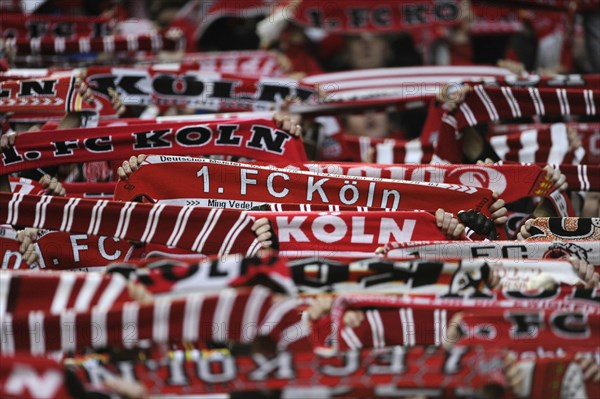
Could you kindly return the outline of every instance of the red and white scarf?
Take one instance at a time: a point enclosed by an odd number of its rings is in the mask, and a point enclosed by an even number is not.
[[[100,16],[96,17],[67,15],[53,15],[10,13],[3,13],[1,32],[3,38],[13,37],[14,38],[38,38],[42,37],[65,38],[76,36],[102,36],[108,33],[114,23],[110,18]]]
[[[2,289],[0,296],[0,318],[10,314],[23,314],[33,311],[41,311],[51,314],[59,314],[70,311],[88,311],[94,308],[100,311],[106,311],[117,304],[132,300],[127,291],[127,281],[123,276],[116,274],[104,274],[89,272],[50,272],[42,273],[38,271],[4,271],[0,271],[0,285]]]
[[[205,72],[214,72],[245,75],[254,75],[274,77],[283,77],[287,72],[281,62],[277,53],[272,51],[258,50],[249,50],[247,51],[230,51],[201,53],[187,53],[183,55],[182,62],[196,63],[198,71]]]
[[[455,110],[443,116],[439,140],[436,149],[436,154],[440,159],[455,163],[460,162],[462,158],[462,135],[458,132],[466,127],[488,122],[495,122],[500,120],[530,116],[559,115],[563,116],[578,115],[597,115],[600,110],[600,92],[596,90],[582,89],[518,88],[502,87],[486,87],[482,85],[476,85],[468,92],[464,102],[459,105]]]
[[[344,392],[355,394],[359,397],[370,397],[385,392],[399,395],[409,392],[438,393],[445,396],[459,394],[469,387],[480,387],[492,381],[504,387],[505,382],[502,372],[502,354],[500,348],[460,347],[449,351],[394,347],[378,351],[349,352],[330,357],[315,355],[308,351],[297,353],[283,351],[273,358],[260,355],[233,355],[227,352],[190,350],[179,350],[153,356],[149,359],[111,361],[108,356],[88,356],[68,359],[65,363],[88,392],[106,392],[105,379],[119,376],[126,379],[132,375],[147,387],[149,395],[170,396],[211,393],[228,393],[235,391],[277,390],[287,397],[295,398],[299,395],[316,395],[323,399],[337,397],[334,387],[343,386]],[[21,355],[15,358],[1,357],[5,375],[25,383],[16,385],[37,393],[31,382],[41,379],[57,366],[53,361],[47,365],[35,358]],[[45,398],[65,398],[57,395],[64,393],[52,386]],[[25,370],[29,371],[29,380],[23,375]],[[128,369],[132,374],[128,376],[123,371]]]
[[[183,207],[161,204],[152,205],[132,202],[96,201],[84,199],[0,193],[0,207],[2,218],[0,222],[18,226],[50,229],[73,233],[106,236],[144,243],[152,243],[199,253],[225,255],[229,253],[238,253],[252,255],[260,248],[255,235],[250,229],[252,215],[231,210],[196,208],[187,206]]]
[[[497,155],[501,160],[513,162],[555,164],[587,164],[585,145],[574,150],[569,150],[569,141],[567,131],[564,124],[554,124],[549,127],[538,129],[531,129],[505,135],[495,135],[489,138],[489,142]]]
[[[443,259],[439,260],[397,261],[389,259],[375,258],[360,260],[349,260],[343,263],[334,262],[321,258],[309,258],[290,261],[289,265],[295,283],[301,292],[310,293],[323,293],[328,292],[351,293],[374,292],[382,294],[387,293],[415,295],[430,294],[437,294],[441,296],[492,296],[491,290],[479,283],[494,270],[502,276],[502,289],[517,291],[533,278],[542,273],[549,275],[557,282],[565,284],[572,284],[579,281],[578,276],[573,272],[571,267],[564,262],[540,261],[535,264],[518,264],[514,261],[488,262],[480,260],[466,260],[458,261]]]
[[[292,343],[285,334],[286,327],[301,326],[299,308],[300,300],[292,298],[274,300],[269,291],[261,287],[256,287],[250,290],[239,291],[232,289],[223,290],[217,295],[192,294],[180,299],[157,299],[149,303],[131,302],[120,302],[107,309],[96,307],[83,311],[64,311],[59,314],[41,311],[34,311],[5,314],[2,320],[2,354],[9,354],[24,351],[37,356],[55,351],[80,353],[84,348],[136,348],[144,339],[156,343],[195,343],[202,347],[206,341],[250,343],[258,336],[267,336],[283,345]],[[131,325],[136,327],[132,332]]]
[[[258,119],[239,122],[221,123],[215,122],[203,124],[186,122],[177,123],[69,129],[22,134],[17,137],[14,147],[2,148],[3,173],[8,173],[72,162],[85,162],[129,159],[132,154],[199,155],[229,155],[249,158],[269,162],[285,161],[303,162],[307,160],[301,140],[283,131],[277,129],[271,120]]]
[[[600,308],[597,304],[592,305],[593,317],[587,309],[572,309],[573,303],[569,301],[543,300],[521,300],[519,304],[485,299],[464,301],[448,299],[435,299],[370,295],[343,295],[335,298],[331,311],[331,318],[327,317],[321,321],[313,332],[313,338],[335,350],[370,348],[381,348],[393,345],[413,346],[428,345],[441,345],[450,339],[446,334],[450,321],[455,314],[466,311],[485,311],[482,317],[495,312],[503,314],[497,318],[503,320],[504,311],[518,314],[525,312],[541,315],[544,322],[550,315],[566,314],[577,319],[577,324],[586,328],[586,332],[580,332],[576,337],[579,344],[594,346],[598,344],[593,337],[598,333],[597,328],[593,328],[600,320]],[[550,330],[543,340],[529,341],[529,344],[543,344],[550,347],[555,346],[569,347],[571,337],[567,337],[569,326],[557,325],[551,322],[545,330]],[[343,317],[347,310],[364,310],[366,321],[355,328],[344,326]],[[505,331],[512,326],[516,327],[519,319],[516,317],[504,325]],[[333,335],[331,342],[326,342],[329,334]],[[495,320],[491,320],[487,325],[496,325]],[[515,337],[515,345],[519,345],[519,338]],[[510,347],[509,343],[504,341],[500,344]],[[587,314],[588,318],[579,318],[583,314]],[[551,305],[551,309],[543,308]],[[504,307],[512,308],[507,311]]]
[[[157,52],[164,51],[177,51],[185,48],[185,38],[181,36],[168,35],[164,33],[150,33],[152,34],[128,35],[108,35],[100,37],[85,36],[70,38],[58,37],[24,38],[10,39],[6,40],[7,51],[14,52],[18,55],[65,55],[75,53],[109,53],[147,51]]]

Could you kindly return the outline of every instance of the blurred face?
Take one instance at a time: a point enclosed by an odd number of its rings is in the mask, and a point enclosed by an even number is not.
[[[364,69],[385,67],[390,54],[390,50],[388,42],[383,36],[378,36],[370,34],[363,34],[359,36],[351,36],[347,38],[347,53],[350,65],[354,69]]]
[[[366,136],[374,138],[383,138],[388,137],[390,130],[390,125],[387,113],[383,110],[379,111],[368,111],[363,114],[350,115],[346,117],[345,132],[348,134],[356,136]]]

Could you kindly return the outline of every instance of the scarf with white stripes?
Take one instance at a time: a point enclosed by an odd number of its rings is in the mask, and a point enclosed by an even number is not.
[[[265,288],[257,287],[250,290],[239,291],[232,289],[221,290],[219,294],[211,295],[194,293],[179,299],[160,298],[150,302],[125,302],[115,303],[109,308],[94,307],[80,311],[76,308],[58,313],[47,311],[27,311],[4,314],[2,318],[2,353],[28,352],[34,355],[43,355],[53,351],[68,353],[79,353],[86,348],[137,348],[145,339],[155,343],[192,343],[204,348],[206,342],[234,342],[249,343],[262,336],[272,338],[275,343],[288,344],[293,342],[284,342],[286,328],[296,325],[300,326],[299,300],[292,298],[275,299]],[[297,340],[303,339],[302,334]]]
[[[127,281],[123,276],[116,274],[108,274],[77,272],[52,272],[42,273],[38,271],[4,271],[0,271],[0,317],[9,314],[23,314],[33,311],[41,311],[51,314],[59,314],[66,311],[89,311],[94,307],[101,311],[106,311],[117,304],[132,300],[127,291]]]
[[[468,92],[464,101],[454,111],[446,113],[442,118],[442,122],[438,144],[436,148],[436,154],[440,159],[459,164],[462,158],[462,136],[459,132],[466,127],[488,122],[496,122],[503,119],[517,118],[536,115],[541,116],[549,115],[562,116],[579,115],[586,116],[597,115],[600,111],[600,92],[596,90],[584,89],[525,88],[497,87],[486,87],[482,85],[476,85]]]
[[[100,16],[49,15],[37,14],[12,13],[7,12],[3,14],[1,32],[3,37],[23,38],[48,37],[91,36],[101,36],[107,33],[113,21],[106,17]]]
[[[519,340],[528,338],[528,343],[552,347],[573,345],[595,347],[598,333],[597,325],[600,321],[600,306],[591,303],[577,304],[577,300],[545,300],[537,299],[507,300],[471,299],[467,301],[458,301],[450,299],[436,299],[370,295],[340,295],[334,300],[330,316],[323,317],[326,322],[316,324],[317,329],[313,330],[313,338],[321,339],[320,343],[334,350],[370,348],[381,348],[393,345],[413,346],[424,345],[441,345],[450,339],[446,334],[452,318],[457,313],[470,311],[482,313],[483,318],[489,315],[487,326],[491,325],[497,328],[497,342],[492,335],[487,343],[500,343],[510,348],[511,343],[506,341],[505,337],[509,337],[510,328],[522,327],[521,314],[534,314],[540,316],[540,330],[544,330],[544,334],[514,337],[514,344],[519,345]],[[550,316],[564,313],[577,320],[578,326],[586,330],[571,337],[567,335],[568,327],[562,329],[549,322]],[[365,322],[354,328],[344,325],[343,316],[347,310],[364,310]],[[327,342],[329,332],[334,336]],[[476,332],[466,331],[471,335]],[[511,311],[514,316],[510,319]],[[324,328],[328,333],[320,329]]]
[[[489,137],[488,141],[496,154],[502,160],[512,162],[534,163],[557,164],[589,164],[586,155],[587,142],[582,146],[574,150],[569,150],[569,140],[567,135],[567,131],[564,124],[554,124],[548,127],[537,129],[530,129],[504,135],[496,135]]]
[[[130,200],[144,196],[154,200],[178,200],[165,202],[178,204],[247,209],[262,203],[291,203],[325,205],[342,205],[405,210],[421,209],[436,210],[442,206],[447,212],[457,212],[462,209],[474,209],[488,216],[492,191],[485,188],[470,187],[457,184],[423,183],[406,181],[321,174],[240,163],[193,158],[150,156],[143,162],[141,167],[126,180],[119,182],[115,190],[115,199]],[[161,185],[151,183],[160,178]]]
[[[149,33],[151,34],[128,35],[108,35],[100,37],[88,36],[73,37],[67,38],[62,37],[20,38],[6,40],[7,51],[14,52],[18,55],[41,55],[45,56],[58,55],[66,55],[76,53],[106,53],[110,54],[143,51],[149,51],[155,53],[162,51],[177,51],[185,48],[185,38],[163,33]]]
[[[24,134],[17,136],[14,147],[2,148],[3,173],[7,173],[73,162],[86,162],[128,159],[132,154],[148,154],[159,153],[167,155],[230,155],[271,162],[283,161],[306,162],[306,156],[301,140],[275,127],[272,121],[263,119],[254,119],[241,122],[237,121],[226,123],[213,122],[200,124],[185,122],[162,124],[149,124],[49,131]],[[175,161],[178,157],[164,157]]]
[[[73,233],[106,236],[144,243],[151,243],[175,247],[207,255],[214,254],[224,255],[231,253],[254,254],[259,248],[259,244],[250,228],[252,217],[246,213],[229,210],[183,207],[161,204],[152,205],[132,202],[96,201],[77,198],[67,198],[0,193],[1,223],[11,224],[16,226],[42,228]]]

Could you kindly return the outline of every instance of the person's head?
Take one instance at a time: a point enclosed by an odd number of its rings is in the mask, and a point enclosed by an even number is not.
[[[346,37],[346,51],[348,63],[351,69],[360,69],[379,68],[388,66],[392,55],[391,47],[388,39],[385,36],[366,33],[358,35],[350,35]]]
[[[385,109],[372,109],[364,112],[349,115],[344,118],[344,129],[346,134],[357,136],[366,136],[374,138],[383,138],[388,137],[392,129],[389,116]]]

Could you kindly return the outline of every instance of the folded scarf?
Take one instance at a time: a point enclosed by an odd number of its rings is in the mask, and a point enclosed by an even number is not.
[[[43,228],[74,233],[106,236],[144,243],[154,243],[205,254],[215,254],[224,255],[231,253],[253,254],[260,248],[255,235],[250,229],[252,217],[246,213],[229,210],[172,206],[161,204],[153,205],[129,202],[97,201],[84,199],[0,193],[0,223],[4,223],[27,227]]]
[[[85,162],[129,159],[132,154],[150,154],[158,152],[166,155],[213,154],[241,156],[268,162],[282,161],[283,159],[304,162],[306,158],[301,140],[275,128],[272,121],[260,119],[227,124],[219,123],[196,124],[191,122],[126,126],[118,126],[78,129],[69,129],[22,134],[17,137],[14,146],[2,149],[3,173],[8,173],[72,162]],[[179,157],[166,157],[175,161]]]
[[[150,156],[143,162],[141,167],[126,180],[119,182],[115,190],[115,199],[124,200],[146,197],[153,200],[168,199],[183,199],[180,204],[188,200],[198,200],[194,205],[248,209],[260,203],[297,203],[301,204],[365,206],[403,210],[419,209],[436,210],[441,207],[450,212],[473,209],[489,216],[489,206],[492,202],[491,190],[453,184],[423,183],[395,180],[320,174],[239,163],[194,158],[155,156]],[[150,184],[157,179],[161,181],[162,185]]]

